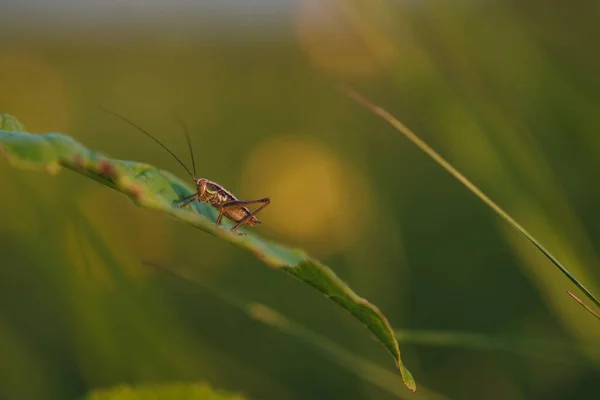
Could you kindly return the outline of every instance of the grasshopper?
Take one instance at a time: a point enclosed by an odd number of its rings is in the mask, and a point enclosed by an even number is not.
[[[216,221],[216,225],[221,225],[221,221],[224,216],[236,223],[231,229],[234,233],[241,226],[246,225],[251,227],[257,224],[261,223],[255,216],[271,203],[269,197],[254,200],[240,200],[229,191],[219,184],[204,178],[197,178],[194,154],[190,136],[186,127],[182,120],[178,116],[177,119],[181,126],[185,136],[190,153],[192,164],[193,172],[164,144],[151,134],[132,121],[110,110],[100,107],[104,111],[122,120],[146,135],[173,156],[192,178],[197,188],[197,192],[179,199],[184,202],[176,207],[181,208],[195,201],[209,203],[220,212]],[[252,212],[246,206],[261,204],[258,208]]]

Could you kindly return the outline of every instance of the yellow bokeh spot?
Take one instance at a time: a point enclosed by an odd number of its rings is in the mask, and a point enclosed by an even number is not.
[[[62,75],[54,68],[52,64],[40,56],[32,52],[15,50],[11,52],[10,48],[0,51],[0,76],[2,76],[2,95],[0,99],[0,111],[14,115],[25,127],[29,132],[46,132],[51,131],[68,132],[70,104],[67,83]]]
[[[243,181],[246,186],[242,192],[257,198],[267,196],[271,198],[271,204],[259,217],[267,228],[272,229],[304,245],[308,245],[323,252],[336,251],[344,248],[360,238],[370,211],[370,191],[363,175],[328,150],[318,142],[294,136],[288,136],[270,140],[261,144],[252,151],[247,161]]]
[[[295,25],[295,33],[301,47],[306,53],[315,67],[329,73],[346,78],[365,78],[377,75],[383,66],[388,65],[394,54],[394,49],[392,44],[383,32],[378,31],[375,26],[362,16],[360,12],[344,1],[338,0],[321,1],[305,0],[300,3]]]

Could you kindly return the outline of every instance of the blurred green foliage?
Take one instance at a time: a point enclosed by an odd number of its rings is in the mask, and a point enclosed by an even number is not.
[[[101,390],[95,391],[85,398],[87,400],[244,400],[243,396],[225,394],[216,392],[207,384],[171,384],[167,385],[150,385],[135,388],[124,386],[109,390]]]
[[[598,291],[599,200],[595,184],[600,153],[598,103],[597,6],[592,3],[574,7],[557,2],[378,2],[298,1],[297,10],[269,28],[228,22],[211,35],[202,29],[171,29],[159,19],[143,29],[135,24],[53,29],[22,20],[2,27],[0,111],[17,115],[31,132],[63,131],[93,148],[122,159],[141,160],[177,173],[180,167],[153,143],[98,111],[97,104],[119,111],[153,132],[184,157],[187,150],[171,111],[181,114],[192,131],[200,173],[245,198],[270,196],[272,201],[258,230],[275,239],[300,246],[332,267],[356,291],[380,307],[394,328],[452,330],[557,341],[577,347],[588,361],[526,357],[498,352],[417,345],[403,346],[403,358],[421,385],[454,399],[513,399],[592,398],[598,389],[598,323],[564,293],[574,287],[525,240],[491,213],[484,205],[384,123],[338,94],[337,82],[347,82],[389,110],[437,149],[536,236],[597,296]],[[140,259],[193,267],[195,277],[209,286],[217,285],[269,306],[368,360],[387,366],[387,354],[370,341],[353,318],[302,284],[265,267],[237,248],[162,216],[136,208],[125,198],[75,174],[47,175],[13,169],[0,158],[0,399],[79,399],[93,389],[129,384],[208,381],[215,387],[261,399],[343,398],[352,399],[388,399],[394,396],[332,361],[321,352],[262,324],[202,289],[140,264]]]

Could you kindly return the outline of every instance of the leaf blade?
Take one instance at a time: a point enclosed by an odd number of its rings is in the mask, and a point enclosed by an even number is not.
[[[219,227],[214,222],[217,216],[214,208],[206,204],[195,202],[190,206],[194,212],[176,207],[180,198],[195,192],[193,187],[170,173],[144,163],[111,159],[101,153],[90,150],[69,136],[59,133],[31,134],[24,131],[24,127],[13,117],[7,114],[0,114],[0,126],[6,129],[0,131],[0,150],[13,165],[56,172],[62,167],[82,174],[126,195],[139,206],[165,212],[175,218],[251,252],[266,264],[288,273],[310,285],[340,305],[371,330],[394,359],[406,386],[412,391],[416,390],[415,380],[403,364],[398,344],[388,321],[378,308],[359,296],[335,275],[331,269],[313,259],[304,251],[266,240],[251,230],[245,231],[246,235],[236,235],[226,227]]]

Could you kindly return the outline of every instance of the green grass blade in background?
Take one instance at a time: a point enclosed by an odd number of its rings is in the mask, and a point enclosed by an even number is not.
[[[245,313],[250,317],[295,338],[312,347],[343,367],[351,371],[361,378],[397,396],[404,397],[399,377],[385,369],[345,349],[322,335],[283,315],[272,307],[259,303],[253,302],[220,287],[214,288],[201,279],[196,278],[191,270],[181,267],[172,268],[151,262],[145,262],[146,265],[198,286],[203,290]],[[397,329],[395,334],[399,343],[429,347],[458,348],[480,351],[497,351],[511,353],[520,357],[538,358],[550,361],[556,361],[571,365],[584,365],[595,366],[581,349],[570,344],[542,339],[538,337],[499,337],[470,332],[453,331]],[[420,393],[410,397],[416,399],[431,399],[441,400],[448,397],[421,386]]]
[[[25,132],[23,126],[12,116],[3,113],[0,117],[0,126],[6,129],[0,131],[0,150],[13,165],[25,168],[40,169],[55,173],[62,167],[78,172],[128,196],[139,206],[165,212],[173,217],[249,251],[270,266],[279,268],[312,286],[347,310],[370,329],[393,357],[405,384],[412,391],[416,391],[416,384],[412,376],[402,363],[399,347],[388,321],[378,308],[356,294],[336,276],[332,270],[308,256],[305,252],[263,239],[253,231],[247,230],[245,235],[234,234],[228,229],[229,221],[222,228],[215,224],[217,210],[206,204],[195,202],[191,205],[192,211],[175,207],[181,197],[194,193],[193,188],[172,174],[144,163],[111,159],[97,152],[88,149],[67,135],[58,133],[32,134]]]
[[[216,391],[207,384],[171,383],[172,384],[152,385],[138,386],[134,387],[126,386],[121,386],[109,389],[103,389],[95,390],[88,395],[82,400],[243,400],[247,398],[240,395],[227,394],[220,391]]]
[[[596,319],[600,320],[600,315],[593,310],[579,299],[579,298],[569,291],[568,290],[565,292],[579,304],[589,313],[593,315]]]
[[[345,369],[355,374],[361,379],[367,381],[380,388],[400,398],[406,398],[406,390],[403,385],[402,381],[398,375],[364,358],[349,351],[322,335],[283,315],[275,309],[261,303],[253,302],[237,294],[219,287],[213,287],[202,279],[197,278],[190,269],[182,267],[168,267],[152,262],[144,262],[147,266],[168,274],[187,283],[192,284],[229,305],[243,312],[251,318],[279,331],[297,339],[316,350]],[[420,385],[419,393],[410,394],[410,398],[416,400],[447,400],[448,397]]]
[[[352,90],[342,86],[342,89],[347,95],[360,104],[383,119],[405,136],[418,147],[480,199],[502,218],[523,235],[539,250],[574,284],[600,309],[600,301],[561,264],[542,244],[503,209],[491,199],[440,155],[432,148],[401,122],[385,110],[375,105],[365,98]]]
[[[445,348],[459,348],[483,351],[500,351],[514,354],[518,356],[539,358],[547,360],[558,361],[573,365],[587,365],[594,366],[598,364],[590,361],[589,357],[576,346],[559,342],[545,340],[538,337],[497,337],[476,333],[456,331],[412,330],[401,329],[395,331],[397,339],[400,343]]]

